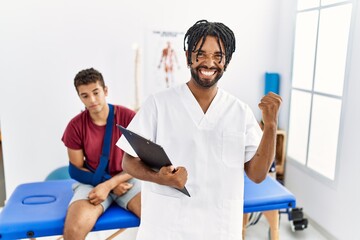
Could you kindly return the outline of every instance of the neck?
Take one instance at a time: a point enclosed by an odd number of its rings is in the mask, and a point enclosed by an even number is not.
[[[216,95],[218,89],[217,84],[209,88],[204,88],[199,86],[195,84],[193,80],[190,80],[187,84],[187,85],[199,104],[202,109],[204,113],[206,113],[212,101]]]
[[[108,104],[105,104],[101,111],[97,112],[89,112],[90,114],[91,120],[92,118],[93,123],[99,126],[103,126],[106,125],[107,121],[107,119],[109,112],[109,108]]]

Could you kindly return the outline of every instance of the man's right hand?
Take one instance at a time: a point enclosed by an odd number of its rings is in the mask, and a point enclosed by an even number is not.
[[[183,167],[179,167],[175,168],[172,166],[164,166],[166,167],[162,167],[158,173],[159,184],[165,185],[181,189],[184,188],[185,185],[187,181],[188,173],[187,175],[187,170]]]
[[[108,196],[111,189],[104,183],[100,183],[89,192],[88,197],[89,200],[93,205],[97,205],[103,202],[107,197]]]

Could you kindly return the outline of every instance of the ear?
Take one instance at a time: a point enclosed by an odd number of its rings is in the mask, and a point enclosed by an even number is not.
[[[105,96],[108,96],[108,87],[106,85],[104,88],[104,92]]]
[[[186,65],[189,66],[191,65],[191,61],[189,64],[188,59],[188,54],[190,54],[188,50],[186,52],[185,50],[186,61]]]

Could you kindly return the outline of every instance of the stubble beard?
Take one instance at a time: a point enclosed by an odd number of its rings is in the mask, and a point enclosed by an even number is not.
[[[204,67],[191,68],[193,67],[190,68],[191,76],[197,84],[198,85],[203,88],[205,88],[207,89],[212,87],[217,84],[217,83],[223,75],[224,71],[218,68],[215,70],[217,71],[216,75],[214,79],[210,81],[206,80],[202,80],[199,75],[198,72],[200,68],[202,68],[207,69]]]

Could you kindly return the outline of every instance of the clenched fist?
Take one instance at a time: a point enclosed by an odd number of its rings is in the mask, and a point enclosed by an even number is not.
[[[166,167],[162,167],[158,173],[160,184],[169,186],[177,188],[181,188],[180,189],[184,187],[186,182],[187,182],[187,175],[188,177],[187,170],[183,167],[177,167],[176,169],[172,166],[164,166]]]
[[[282,100],[280,96],[272,92],[269,92],[268,94],[263,97],[258,105],[260,109],[262,112],[262,119],[264,123],[264,126],[269,125],[273,125],[277,126],[277,122],[279,109],[282,102]]]

